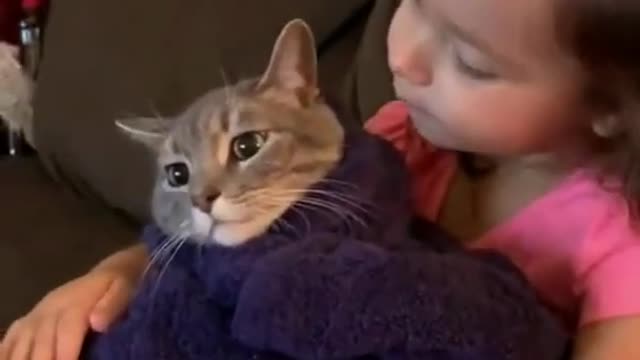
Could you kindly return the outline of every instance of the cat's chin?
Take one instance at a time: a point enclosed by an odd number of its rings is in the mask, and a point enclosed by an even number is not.
[[[210,244],[214,244],[229,247],[239,246],[264,233],[268,228],[273,220],[265,217],[257,217],[245,222],[216,222],[211,215],[203,212],[196,208],[192,208],[192,225],[190,238],[197,243],[205,245]]]
[[[204,245],[218,245],[228,247],[235,247],[244,244],[263,233],[268,228],[266,227],[256,228],[255,224],[231,223],[220,223],[213,225],[212,231],[207,231],[205,232],[194,229],[190,238],[196,243]]]
[[[211,236],[214,224],[212,217],[208,214],[196,208],[191,208],[191,225],[190,238],[199,243],[206,243]]]

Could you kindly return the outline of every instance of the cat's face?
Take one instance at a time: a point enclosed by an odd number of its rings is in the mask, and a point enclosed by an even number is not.
[[[215,242],[227,246],[239,245],[265,231],[293,203],[303,196],[307,188],[322,179],[341,158],[344,133],[335,115],[319,98],[316,82],[316,68],[313,38],[307,26],[300,21],[293,21],[285,27],[276,44],[268,70],[260,80],[252,80],[212,91],[201,98],[175,119],[131,119],[119,122],[119,126],[134,138],[150,146],[157,152],[159,168],[153,199],[153,214],[156,221],[166,232],[174,236],[189,237],[201,243]]]

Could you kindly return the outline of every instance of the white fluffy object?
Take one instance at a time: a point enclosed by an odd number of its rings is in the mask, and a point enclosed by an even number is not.
[[[34,83],[30,77],[24,71],[18,60],[19,51],[16,47],[0,41],[0,116],[6,123],[11,130],[23,132],[27,141],[33,146],[32,126],[33,114],[32,102]]]

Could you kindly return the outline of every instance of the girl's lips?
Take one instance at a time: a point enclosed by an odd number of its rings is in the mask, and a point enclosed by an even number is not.
[[[413,106],[407,103],[407,105],[413,126],[421,136],[440,148],[453,149],[453,145],[460,143],[460,141],[453,131],[452,132],[447,123],[437,116],[432,113],[428,108],[417,106]]]
[[[410,114],[418,114],[421,119],[426,118],[424,119],[434,120],[438,121],[438,118],[428,109],[421,107],[414,106],[410,104],[405,102],[407,105]]]
[[[436,118],[436,117],[428,108],[421,106],[417,106],[413,104],[416,104],[406,97],[404,97],[400,96],[399,98],[405,105],[408,109],[410,113],[416,113],[432,118]]]

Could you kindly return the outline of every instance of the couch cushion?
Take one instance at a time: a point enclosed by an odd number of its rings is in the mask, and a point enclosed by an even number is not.
[[[392,77],[387,64],[387,33],[391,20],[401,0],[378,0],[368,15],[366,27],[362,36],[358,52],[353,62],[354,82],[353,87],[355,94],[352,100],[359,119],[367,119],[374,115],[382,105],[395,98],[392,82]]]
[[[0,285],[2,289],[0,303],[0,333],[12,321],[27,311],[49,290],[86,271],[106,255],[135,241],[137,232],[121,218],[108,210],[80,200],[73,194],[53,182],[35,158],[17,159],[2,157],[0,161],[0,214],[2,233],[0,240]]]
[[[259,74],[267,62],[272,43],[283,25],[292,17],[302,17],[311,24],[319,40],[321,76],[323,86],[353,99],[356,87],[344,87],[345,81],[355,84],[356,78],[349,76],[353,57],[358,47],[360,35],[372,6],[386,1],[360,0],[271,0],[267,1],[227,0],[197,0],[186,2],[182,0],[68,0],[52,2],[35,105],[35,137],[42,157],[50,172],[80,193],[136,216],[140,220],[148,219],[148,201],[152,171],[152,160],[144,149],[132,143],[116,132],[113,121],[116,117],[131,115],[174,114],[203,92],[223,83],[223,71],[231,80]]]

